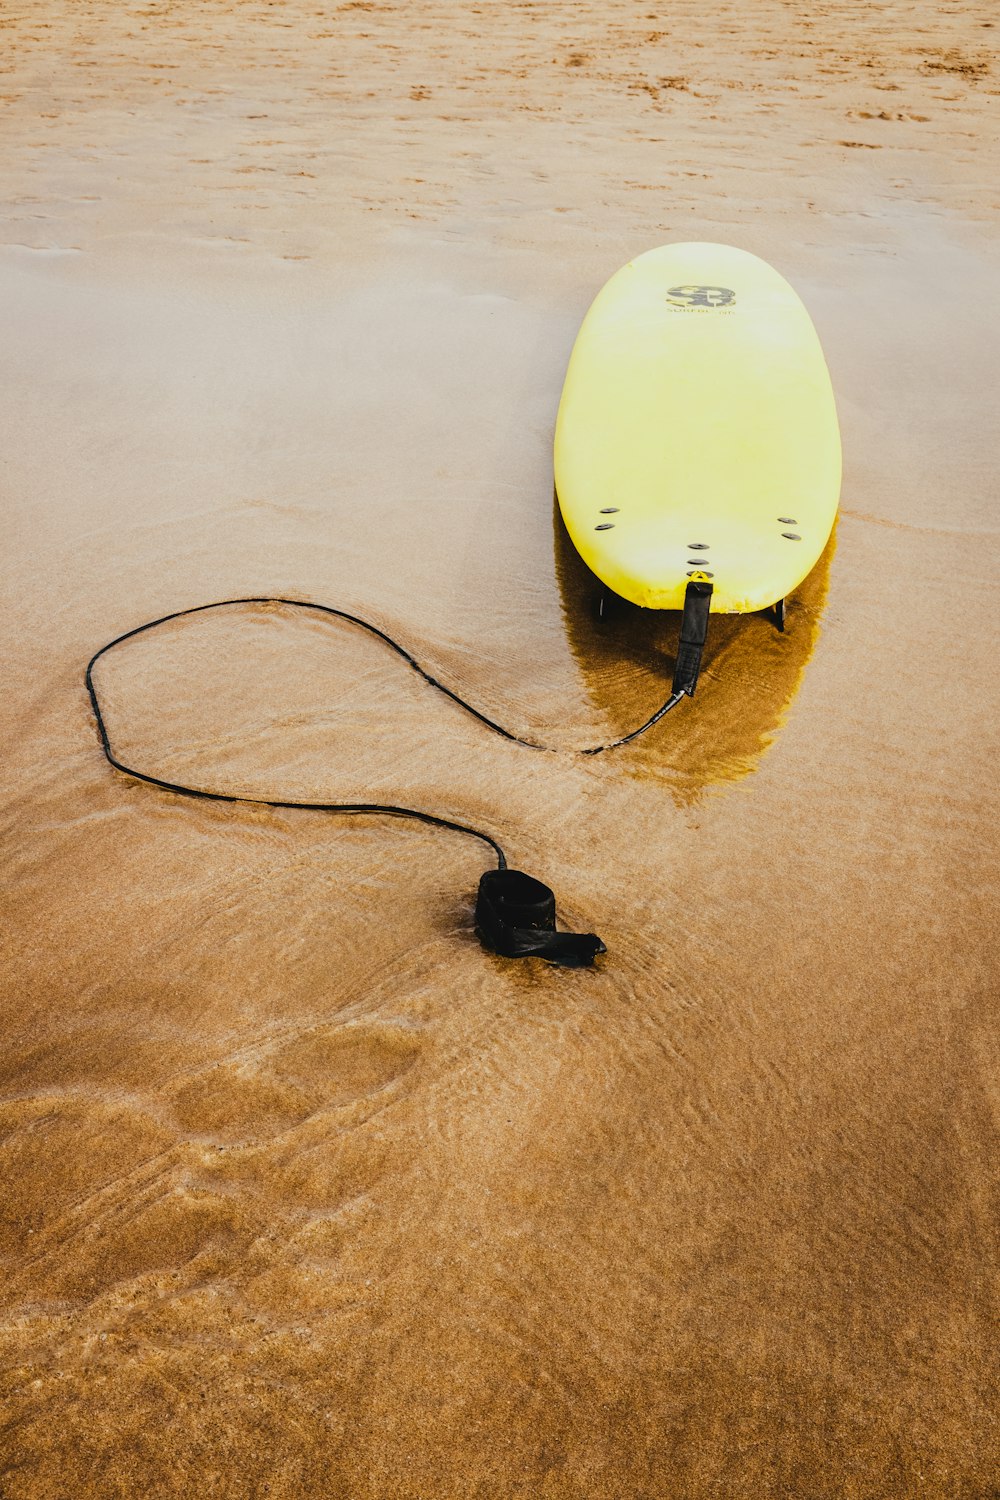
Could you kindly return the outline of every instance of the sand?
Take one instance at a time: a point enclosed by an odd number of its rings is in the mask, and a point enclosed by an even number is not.
[[[0,1061],[0,1494],[7,1500],[143,1497],[608,1500],[989,1500],[1000,1472],[996,1425],[997,507],[998,23],[988,1],[500,4],[21,0],[0,17],[3,592],[3,1049]],[[590,297],[623,260],[658,243],[695,237],[735,242],[773,261],[806,299],[828,353],[845,439],[846,477],[835,543],[791,603],[785,638],[762,618],[716,622],[697,698],[615,759],[579,760],[569,750],[637,722],[665,697],[676,621],[625,613],[601,629],[552,507],[551,435],[566,357]],[[544,758],[497,740],[356,630],[273,607],[220,611],[142,638],[103,663],[100,684],[116,743],[149,772],[255,795],[396,800],[491,828],[518,863],[554,886],[566,924],[601,933],[609,949],[596,972],[573,974],[484,955],[470,925],[483,850],[425,826],[194,804],[124,779],[102,760],[81,677],[91,651],[151,616],[247,593],[315,599],[364,614],[412,647],[432,672],[512,728],[563,747]]]

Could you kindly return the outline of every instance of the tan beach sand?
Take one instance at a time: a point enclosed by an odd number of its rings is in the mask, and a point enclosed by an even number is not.
[[[0,1492],[5,1500],[147,1497],[557,1500],[996,1500],[1000,1467],[996,1422],[997,462],[1000,19],[991,3],[581,0],[574,4],[16,0],[0,15],[3,595],[4,976],[0,1094]],[[470,926],[481,848],[421,825],[199,805],[124,779],[102,760],[81,677],[92,650],[153,616],[229,595],[282,594],[356,610],[407,642],[435,674],[515,730],[576,747],[640,721],[667,693],[676,620],[627,615],[599,631],[577,562],[553,520],[550,440],[566,357],[590,297],[629,256],[672,239],[732,241],[772,260],[807,300],[827,352],[842,418],[847,472],[835,544],[792,603],[784,639],[762,618],[716,621],[698,697],[616,758],[539,757],[496,739],[357,631],[276,608],[218,612],[140,639],[103,664],[100,681],[116,743],[151,772],[252,794],[395,800],[487,826],[557,893],[566,925],[600,931],[609,949],[597,972],[574,974],[484,955]]]

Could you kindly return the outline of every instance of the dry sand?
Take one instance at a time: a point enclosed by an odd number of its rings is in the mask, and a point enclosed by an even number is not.
[[[1,15],[4,599],[4,1003],[0,1108],[3,1497],[348,1497],[352,1500],[986,1499],[1000,1493],[996,1426],[996,928],[998,92],[993,4],[650,0],[533,4],[17,0]],[[383,796],[485,824],[558,893],[566,923],[600,931],[610,950],[596,973],[572,974],[485,956],[470,930],[478,846],[419,826],[187,803],[113,774],[101,757],[81,678],[101,642],[158,614],[234,594],[280,593],[354,608],[411,643],[434,672],[512,727],[574,746],[639,720],[664,694],[675,622],[628,615],[598,632],[578,567],[553,521],[549,444],[566,356],[590,296],[629,255],[690,237],[729,240],[770,258],[808,301],[828,353],[844,430],[847,471],[836,544],[791,604],[786,638],[761,619],[717,622],[699,697],[618,758],[535,757],[491,736],[350,629],[264,608],[202,617],[133,644],[104,665],[101,682],[117,741],[148,770],[258,794]]]

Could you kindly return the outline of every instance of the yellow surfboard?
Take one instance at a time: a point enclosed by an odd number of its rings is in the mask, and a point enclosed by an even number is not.
[[[573,543],[587,565],[607,587],[640,607],[682,609],[689,580],[706,579],[712,583],[711,610],[746,613],[778,604],[808,575],[825,547],[835,519],[841,480],[840,436],[830,378],[815,329],[798,296],[776,270],[746,251],[719,244],[691,242],[655,248],[627,264],[601,290],[581,326],[568,366],[555,432],[555,481],[561,512]]]

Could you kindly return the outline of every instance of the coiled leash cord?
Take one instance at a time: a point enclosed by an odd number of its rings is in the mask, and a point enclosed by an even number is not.
[[[484,830],[417,809],[377,803],[331,803],[245,796],[201,788],[160,778],[127,765],[114,753],[93,675],[98,662],[123,643],[173,621],[217,609],[248,605],[276,604],[329,616],[359,627],[386,644],[426,682],[502,738],[534,750],[556,753],[554,748],[526,739],[503,727],[431,675],[408,650],[377,626],[344,610],[308,601],[266,596],[228,599],[173,612],[126,631],[98,649],[86,665],[85,682],[104,755],[113,768],[135,779],[176,794],[211,801],[342,814],[372,814],[408,818],[475,838],[492,849],[498,866],[481,877],[475,913],[476,932],[485,946],[504,957],[539,957],[565,967],[586,967],[606,948],[598,936],[555,931],[555,898],[550,888],[523,872],[510,869],[501,843]],[[706,633],[712,584],[693,582],[688,584],[677,663],[671,696],[647,721],[623,737],[576,753],[594,755],[625,745],[650,729],[695,688]]]

